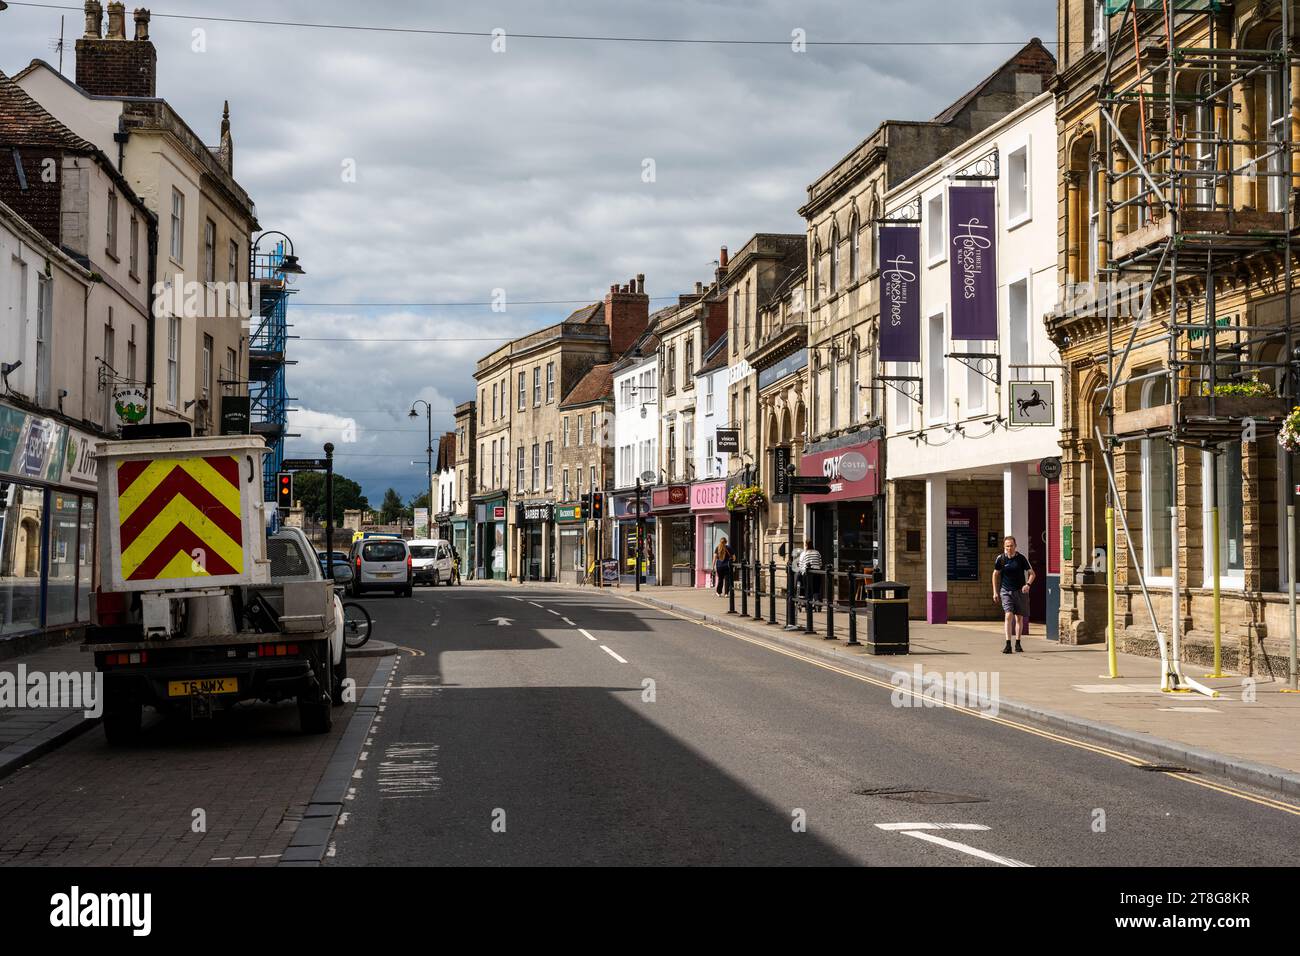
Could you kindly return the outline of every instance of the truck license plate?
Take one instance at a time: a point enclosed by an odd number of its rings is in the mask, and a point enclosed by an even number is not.
[[[191,680],[168,681],[168,697],[189,696],[197,694],[204,695],[238,693],[238,679],[232,677]]]

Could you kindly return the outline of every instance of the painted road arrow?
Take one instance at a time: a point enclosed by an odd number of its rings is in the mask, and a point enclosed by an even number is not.
[[[490,622],[494,622],[499,626],[509,626],[513,623],[512,619],[504,617],[497,617],[490,620]]]

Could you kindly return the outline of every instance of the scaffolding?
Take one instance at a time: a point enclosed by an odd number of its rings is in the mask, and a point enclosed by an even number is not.
[[[253,256],[253,281],[257,290],[257,312],[253,315],[249,347],[249,378],[250,432],[263,436],[269,450],[263,461],[264,501],[274,501],[276,496],[276,474],[281,470],[290,399],[286,387],[286,366],[292,363],[285,358],[288,335],[287,308],[289,297],[297,291],[290,286],[281,267],[285,259],[285,250],[282,241],[270,252]]]
[[[1223,443],[1277,430],[1296,395],[1292,317],[1292,142],[1296,117],[1291,101],[1292,34],[1290,0],[1281,4],[1278,39],[1248,49],[1233,43],[1229,8],[1216,0],[1106,0],[1107,26],[1119,25],[1107,38],[1099,98],[1098,168],[1089,167],[1089,189],[1101,192],[1095,222],[1089,218],[1088,253],[1077,247],[1075,278],[1094,270],[1106,318],[1106,384],[1094,432],[1107,472],[1108,639],[1112,673],[1115,677],[1115,517],[1119,519],[1160,651],[1162,691],[1218,694],[1183,675],[1181,665],[1178,486],[1180,450],[1224,454]],[[1137,440],[1169,442],[1174,491],[1171,512],[1172,609],[1168,639],[1152,602],[1142,560],[1132,541],[1115,479],[1116,449]],[[1221,290],[1265,278],[1282,294],[1281,318],[1264,325],[1243,308],[1238,315],[1219,315],[1216,297]],[[1214,677],[1221,676],[1219,503],[1216,477],[1208,507],[1214,622]],[[1155,379],[1168,403],[1116,410],[1116,394]],[[1131,359],[1141,331],[1143,349],[1164,342],[1165,366],[1152,370],[1136,370]],[[1291,682],[1295,684],[1294,554],[1287,561],[1292,629]],[[1287,541],[1294,541],[1294,505],[1288,505]],[[1291,488],[1290,456],[1284,456],[1283,488]],[[1271,374],[1278,386],[1274,392],[1256,383]],[[1095,258],[1095,270],[1081,268],[1084,254]]]

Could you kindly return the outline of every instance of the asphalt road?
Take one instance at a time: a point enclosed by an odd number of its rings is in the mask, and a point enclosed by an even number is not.
[[[1300,817],[1044,736],[949,709],[893,706],[890,689],[642,604],[592,592],[475,585],[418,589],[412,600],[377,596],[365,600],[376,620],[376,637],[409,648],[367,744],[326,865],[553,864],[838,864],[978,866],[1035,865],[1292,865]],[[930,791],[896,800],[863,791]]]

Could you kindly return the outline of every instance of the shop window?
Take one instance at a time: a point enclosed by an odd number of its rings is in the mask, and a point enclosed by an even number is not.
[[[41,488],[0,481],[0,557],[0,635],[40,628],[40,578],[41,548],[45,523],[44,492]]]
[[[51,496],[46,617],[46,624],[50,626],[72,623],[76,615],[76,596],[79,560],[78,549],[78,535],[80,520],[79,500],[77,496],[54,492]]]
[[[1172,580],[1172,518],[1170,510],[1174,502],[1173,496],[1175,485],[1172,447],[1164,438],[1143,439],[1141,446],[1141,475],[1143,523],[1142,536],[1144,572],[1149,581],[1155,580],[1168,585]],[[1161,376],[1144,382],[1141,401],[1143,409],[1157,407],[1170,403],[1168,377]]]
[[[1215,487],[1212,482],[1217,483],[1217,499],[1219,514],[1219,565],[1221,586],[1240,587],[1244,585],[1244,512],[1241,445],[1230,441],[1219,446],[1217,454],[1206,452],[1202,454],[1205,516],[1204,569],[1206,588],[1213,585],[1211,506],[1214,500]]]

